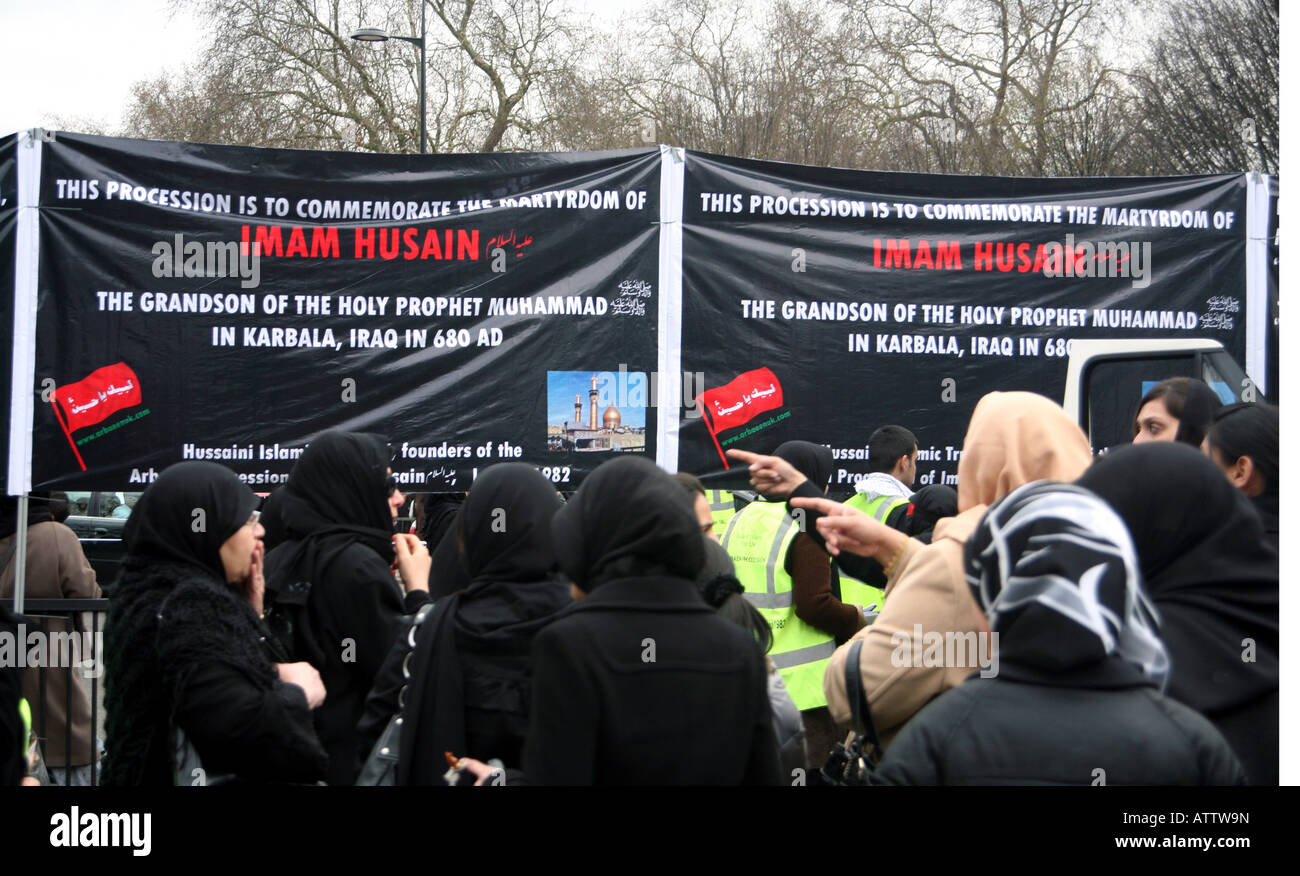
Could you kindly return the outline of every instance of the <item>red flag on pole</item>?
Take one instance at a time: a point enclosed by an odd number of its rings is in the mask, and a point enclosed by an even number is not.
[[[705,421],[725,466],[729,469],[729,464],[717,440],[717,433],[743,425],[762,413],[781,407],[783,403],[783,394],[781,386],[775,375],[769,368],[764,367],[743,373],[723,386],[708,390],[697,396],[694,402],[705,415]]]
[[[142,397],[138,378],[130,367],[122,361],[96,370],[82,380],[56,388],[52,400],[56,416],[59,421],[83,471],[86,467],[72,438],[72,432],[100,423],[117,411],[140,404]]]

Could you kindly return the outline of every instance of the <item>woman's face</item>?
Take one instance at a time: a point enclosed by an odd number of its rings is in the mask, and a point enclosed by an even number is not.
[[[224,542],[219,551],[228,583],[237,584],[247,580],[250,574],[254,551],[257,544],[264,535],[264,529],[253,514],[249,520]]]
[[[1163,399],[1154,399],[1143,406],[1137,415],[1137,430],[1132,443],[1137,444],[1158,441],[1175,442],[1180,422],[1171,415],[1165,405]]]

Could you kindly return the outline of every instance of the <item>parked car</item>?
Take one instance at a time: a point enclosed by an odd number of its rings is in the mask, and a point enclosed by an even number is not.
[[[65,523],[77,534],[87,558],[96,573],[97,582],[106,595],[110,593],[126,551],[123,535],[124,526],[141,492],[105,492],[67,491],[70,513]]]

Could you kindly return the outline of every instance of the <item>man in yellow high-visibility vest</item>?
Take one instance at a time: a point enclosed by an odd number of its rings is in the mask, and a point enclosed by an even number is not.
[[[883,509],[896,507],[896,503],[881,500],[896,499],[909,500],[913,492],[911,488],[916,478],[918,447],[916,436],[909,430],[899,425],[887,425],[876,429],[869,438],[867,467],[869,475],[856,484],[856,497],[862,497],[855,506],[867,512],[883,523],[889,512]]]
[[[911,486],[915,481],[918,445],[914,434],[902,426],[886,425],[874,431],[868,441],[868,476],[857,483],[855,494],[843,503],[866,513],[882,523],[888,523],[891,514],[908,504],[912,494]],[[841,600],[867,606],[874,605],[877,611],[883,602],[883,575],[874,576],[870,582],[846,575],[842,569],[837,568]]]
[[[802,531],[797,518],[787,513],[786,502],[759,499],[738,511],[730,520],[722,542],[734,562],[737,577],[745,589],[745,596],[767,620],[774,634],[770,657],[780,671],[791,698],[804,715],[810,766],[819,769],[838,734],[826,708],[822,679],[837,639],[849,639],[864,623],[861,605],[843,603],[832,594],[829,557]],[[799,441],[783,444],[774,452],[824,492],[833,471],[833,457],[828,447]]]

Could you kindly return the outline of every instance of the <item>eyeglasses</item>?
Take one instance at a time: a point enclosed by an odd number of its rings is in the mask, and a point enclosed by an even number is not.
[[[387,496],[391,498],[398,489],[398,484],[394,475],[390,474],[387,480]]]

